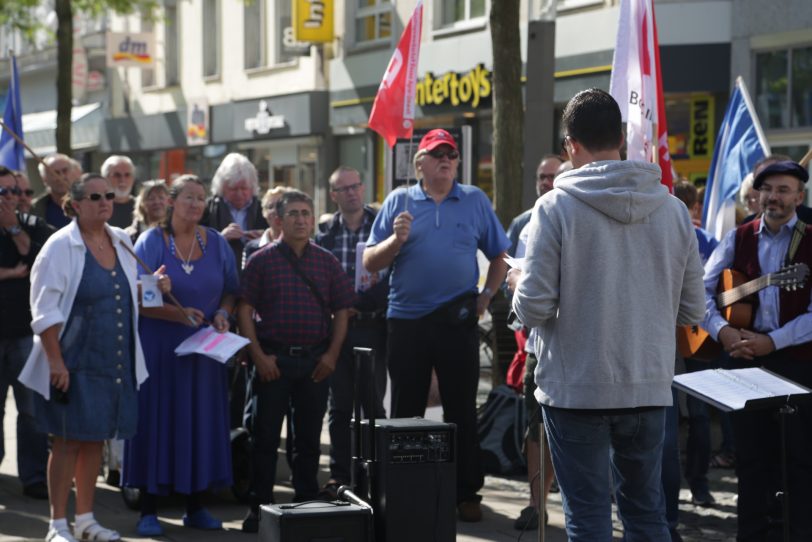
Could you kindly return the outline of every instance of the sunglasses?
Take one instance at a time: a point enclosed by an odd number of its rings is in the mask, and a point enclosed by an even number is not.
[[[115,192],[111,191],[104,194],[98,193],[92,193],[81,199],[88,199],[94,202],[98,202],[103,198],[108,201],[112,201],[115,197]]]
[[[450,160],[454,160],[458,159],[460,155],[459,152],[453,149],[445,150],[437,148],[427,152],[429,155],[438,160],[446,157]]]
[[[15,195],[13,196],[18,196],[22,193],[21,192],[20,188],[16,187],[0,187],[0,196],[4,196],[8,194]]]
[[[22,190],[22,193],[29,197],[33,197],[35,193],[36,192],[32,189],[24,189],[26,190]]]

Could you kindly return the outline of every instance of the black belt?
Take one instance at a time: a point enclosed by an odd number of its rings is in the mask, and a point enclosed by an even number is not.
[[[385,318],[386,311],[382,309],[383,310],[371,311],[360,311],[356,313],[351,319],[357,321],[380,320]]]
[[[273,341],[261,341],[261,346],[270,353],[277,355],[281,355],[289,357],[310,357],[322,354],[328,349],[328,341],[326,340],[314,345],[292,345],[280,343]]]

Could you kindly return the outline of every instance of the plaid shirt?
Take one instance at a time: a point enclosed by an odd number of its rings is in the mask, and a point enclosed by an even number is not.
[[[340,262],[342,267],[350,278],[354,280],[356,273],[356,247],[359,242],[366,242],[371,231],[372,225],[372,221],[365,212],[361,227],[355,232],[350,231],[344,224],[343,217],[339,215],[339,225],[338,232],[335,236],[332,252]]]
[[[259,318],[256,324],[257,336],[260,341],[271,341],[287,345],[305,346],[317,344],[329,338],[329,325],[325,313],[316,297],[309,291],[303,280],[294,270],[290,263],[280,251],[285,251],[296,260],[296,255],[285,242],[276,242],[255,253],[248,261],[241,280],[243,299],[255,309]],[[332,313],[352,307],[355,297],[351,282],[338,261],[330,252],[310,242],[306,247],[298,263],[300,269],[316,286]]]

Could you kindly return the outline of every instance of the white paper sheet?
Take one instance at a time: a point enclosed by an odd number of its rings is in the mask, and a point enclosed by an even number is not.
[[[176,355],[200,354],[211,358],[221,363],[225,363],[238,351],[251,342],[245,338],[230,332],[222,333],[218,333],[212,326],[201,329],[181,343],[175,350]]]
[[[674,377],[674,381],[734,410],[743,409],[748,400],[767,398],[809,393],[809,391],[760,368],[746,368],[733,370],[713,369],[683,374]]]

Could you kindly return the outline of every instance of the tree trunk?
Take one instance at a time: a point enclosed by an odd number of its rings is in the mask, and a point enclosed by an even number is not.
[[[508,225],[512,219],[522,211],[523,148],[524,112],[521,79],[520,18],[520,0],[493,0],[491,4],[490,20],[493,56],[493,179],[495,208],[497,215],[504,226]],[[491,378],[493,387],[504,382],[506,371],[515,348],[515,342],[510,334],[506,334],[495,328],[492,332],[493,360]],[[492,310],[494,325],[504,328],[507,316],[507,307],[503,304],[494,303]]]
[[[493,54],[493,169],[495,210],[503,225],[507,226],[513,218],[522,211],[522,185],[523,131],[524,113],[521,80],[520,19],[520,0],[499,0],[491,2],[490,22]]]
[[[72,10],[70,0],[56,0],[55,7],[58,22],[57,33],[57,117],[56,140],[57,151],[70,156],[71,152],[71,121],[72,99],[72,71],[73,39]]]

